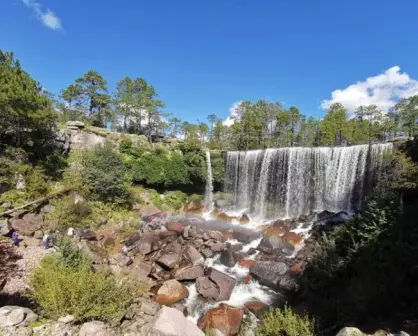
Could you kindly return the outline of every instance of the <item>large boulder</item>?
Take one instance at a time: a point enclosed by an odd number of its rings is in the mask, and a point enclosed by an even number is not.
[[[33,311],[28,308],[21,307],[17,306],[5,306],[0,309],[0,327],[12,327],[10,326],[26,327],[29,323],[34,322],[39,318]]]
[[[163,308],[159,311],[153,324],[150,329],[143,335],[174,336],[204,336],[205,334],[191,321],[185,318],[184,314],[180,310],[173,308],[163,306]]]
[[[114,331],[109,328],[104,322],[98,321],[92,321],[90,322],[84,323],[81,327],[79,332],[79,336],[114,336],[116,335]]]
[[[97,234],[93,231],[89,229],[76,229],[75,231],[75,235],[81,239],[88,240],[96,240],[97,238]]]
[[[221,252],[220,259],[221,264],[222,264],[228,267],[232,267],[235,265],[236,261],[234,256],[234,252],[230,245],[229,247],[228,245],[227,249],[226,249]]]
[[[342,329],[341,329],[336,336],[364,336],[365,334],[358,329],[353,327],[346,327]]]
[[[184,298],[188,297],[189,293],[188,289],[184,285],[178,281],[174,279],[165,281],[158,291],[156,298],[156,302],[163,305],[168,305],[173,304],[184,299]]]
[[[1,220],[0,223],[0,235],[5,236],[7,236],[11,231],[11,226],[7,220]]]
[[[158,260],[157,262],[165,269],[166,269],[170,270],[174,268],[179,264],[181,259],[181,255],[179,253],[171,252],[167,252],[169,253],[164,253]]]
[[[280,236],[272,235],[267,235],[269,236],[264,236],[260,243],[257,247],[257,250],[259,250],[265,253],[270,254],[281,254],[290,255],[294,250],[294,246],[290,243],[286,241]]]
[[[43,223],[43,221],[42,216],[30,213],[23,216],[23,218],[19,219],[18,218],[14,218],[10,220],[11,227],[16,231],[23,235],[27,236],[31,236],[36,232],[34,231],[40,230]]]
[[[241,224],[248,224],[250,221],[249,217],[245,213],[240,217],[239,222]]]
[[[220,301],[224,301],[229,300],[232,292],[236,284],[236,279],[235,279],[230,276],[211,267],[208,270],[207,275],[211,281],[212,280],[215,283],[219,289],[219,295],[217,299],[215,300]]]
[[[235,227],[233,231],[233,238],[245,244],[247,244],[261,237],[261,233],[260,232],[249,229],[242,227]]]
[[[185,250],[184,253],[185,256],[187,260],[188,260],[194,265],[201,265],[204,263],[204,259],[200,252],[192,246],[190,245],[188,245]]]
[[[143,255],[146,255],[150,253],[159,249],[158,244],[158,237],[150,235],[143,237],[135,242],[134,246],[135,245],[138,252]]]
[[[153,301],[149,299],[143,299],[140,306],[139,311],[152,316],[156,315],[159,310],[161,309],[161,305],[157,302]]]
[[[243,316],[243,310],[240,308],[232,307],[225,304],[220,304],[218,307],[210,309],[207,313],[198,320],[198,325],[202,330],[210,332],[211,329],[216,329],[220,331],[223,335],[228,336],[237,335],[239,332],[241,323]]]
[[[142,216],[152,216],[154,214],[159,212],[160,210],[153,205],[152,204],[149,204],[141,206],[139,210]]]
[[[207,277],[198,277],[196,281],[196,286],[197,292],[205,298],[212,301],[212,300],[216,300],[219,296],[220,292],[219,293],[219,289],[213,281],[212,281]]]
[[[283,262],[265,261],[257,261],[255,265],[250,269],[250,272],[261,284],[275,288],[279,285],[280,281],[289,269],[287,265]]]
[[[204,276],[204,271],[203,267],[199,266],[188,266],[177,270],[174,275],[175,279],[180,280],[194,280],[198,278]]]
[[[184,205],[184,209],[183,209],[186,213],[197,214],[201,214],[204,210],[204,205],[203,201],[199,200],[193,200],[195,201],[190,201]]]

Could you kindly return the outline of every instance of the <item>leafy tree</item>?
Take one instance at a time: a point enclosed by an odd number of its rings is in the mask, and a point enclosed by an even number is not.
[[[50,99],[43,94],[41,86],[22,69],[19,62],[14,57],[13,53],[4,52],[0,50],[0,147],[7,145],[24,148],[27,152],[39,155],[53,142],[57,116],[53,110]]]
[[[209,120],[210,126],[210,133],[212,137],[214,126],[215,124],[218,119],[218,117],[214,114],[210,114],[207,118],[208,122]]]
[[[207,124],[202,122],[201,124],[200,122],[198,126],[199,130],[200,139],[203,143],[206,140],[209,132],[209,128]]]
[[[321,124],[321,145],[328,146],[341,146],[344,141],[350,140],[350,133],[348,127],[347,116],[347,112],[345,108],[339,103],[333,103],[330,107]]]
[[[417,121],[418,119],[418,95],[403,99],[395,105],[395,110],[399,113],[399,117],[403,127],[405,127],[408,136],[413,137],[416,135],[418,127]]]
[[[181,119],[177,117],[171,117],[173,118],[169,119],[169,126],[173,135],[177,137],[180,132],[181,128]]]
[[[368,129],[368,140],[369,144],[375,137],[376,139],[376,126],[378,126],[381,119],[381,112],[376,105],[371,105],[367,106],[360,106],[355,112],[356,115],[360,122],[367,121]]]

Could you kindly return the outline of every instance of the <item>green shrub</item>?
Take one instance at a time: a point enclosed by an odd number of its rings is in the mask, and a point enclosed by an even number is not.
[[[164,203],[168,205],[169,207],[177,210],[183,207],[187,199],[187,195],[184,193],[180,191],[172,191],[164,193]]]
[[[222,152],[218,151],[211,151],[211,162],[212,170],[213,180],[217,182],[222,182],[225,176],[225,164]]]
[[[184,155],[184,161],[188,171],[190,178],[190,180],[196,183],[202,183],[206,181],[206,174],[207,172],[205,156],[204,152],[198,151],[192,152],[186,152]]]
[[[68,257],[68,261],[63,261],[63,257],[58,254],[49,254],[42,259],[39,266],[32,274],[30,278],[30,284],[33,291],[29,296],[37,301],[46,317],[55,319],[68,314],[75,316],[77,320],[86,320],[95,319],[111,321],[118,321],[125,314],[126,309],[133,300],[143,294],[146,289],[142,283],[134,283],[128,278],[124,282],[120,282],[112,275],[105,271],[92,271],[88,263],[73,264],[74,258]],[[67,262],[71,262],[68,267]]]
[[[25,192],[18,191],[14,189],[12,189],[0,195],[0,199],[4,202],[8,202],[9,203],[14,207],[24,204],[26,200],[25,193]]]
[[[194,201],[203,201],[204,197],[201,195],[197,194],[193,194],[189,196],[188,199],[189,202]]]
[[[52,203],[55,207],[55,210],[46,216],[46,221],[47,225],[49,225],[51,229],[58,229],[65,230],[71,227],[75,228],[80,227],[84,227],[89,225],[91,221],[92,207],[88,202],[84,201],[80,201],[76,203],[73,196],[68,196],[52,201]]]
[[[256,334],[260,336],[311,336],[315,335],[315,325],[314,320],[310,320],[307,315],[301,316],[294,313],[290,308],[286,307],[283,309],[271,309],[262,319],[261,323],[256,330]]]
[[[26,192],[28,199],[35,199],[47,195],[50,190],[50,187],[43,173],[43,170],[37,167],[33,168],[25,178],[26,186]]]
[[[84,151],[81,158],[80,167],[80,172],[79,177],[85,188],[86,195],[90,200],[99,201],[106,203],[125,204],[131,202],[131,195],[129,191],[129,186],[130,182],[127,172],[126,166],[120,154],[113,150],[110,144],[108,143],[102,146],[97,146],[90,150]]]

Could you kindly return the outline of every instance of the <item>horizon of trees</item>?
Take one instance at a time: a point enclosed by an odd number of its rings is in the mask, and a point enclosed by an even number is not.
[[[36,84],[31,84],[34,88],[30,93],[36,97],[33,101],[43,100],[43,115],[52,109],[57,111],[58,120],[62,123],[71,120],[82,120],[94,126],[105,127],[107,121],[112,121],[118,131],[146,135],[150,142],[164,136],[171,136],[200,142],[211,149],[236,150],[262,149],[272,147],[313,146],[339,146],[380,142],[398,135],[413,137],[417,134],[418,106],[418,95],[401,99],[387,114],[380,111],[376,105],[360,106],[351,116],[341,103],[333,103],[323,117],[319,119],[302,113],[296,106],[286,108],[279,102],[269,102],[261,99],[255,102],[244,101],[237,107],[232,126],[224,125],[223,120],[214,114],[207,116],[206,122],[198,120],[194,123],[183,121],[177,116],[161,111],[166,106],[159,96],[155,87],[142,78],[124,77],[116,83],[115,92],[111,93],[105,78],[95,70],[90,70],[63,89],[57,97],[46,91],[26,73],[21,69],[18,61],[14,59],[13,54],[0,51],[0,65],[7,76],[25,76]],[[0,126],[0,134],[10,134],[11,124],[6,121],[11,120],[6,114],[13,110],[9,108],[1,110],[0,118],[10,129]],[[4,87],[14,85],[12,79],[8,79]],[[21,135],[22,131],[14,126],[14,132]],[[16,111],[25,111],[20,107]]]

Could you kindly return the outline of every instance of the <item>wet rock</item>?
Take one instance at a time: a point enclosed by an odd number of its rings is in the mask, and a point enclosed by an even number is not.
[[[248,275],[243,278],[243,283],[245,284],[249,284],[251,282],[252,278],[252,276],[250,275]]]
[[[185,204],[184,208],[183,208],[186,213],[199,214],[203,212],[204,210],[204,203],[200,200],[193,200],[195,201],[191,201]]]
[[[212,244],[211,243],[210,249],[214,252],[220,252],[225,249],[226,245],[224,243],[220,242]]]
[[[192,264],[193,265],[201,265],[204,263],[204,259],[202,255],[200,254],[198,250],[197,250],[192,246],[188,245],[185,250],[184,253],[185,256],[187,260],[189,260]]]
[[[219,289],[219,295],[217,299],[215,300],[220,301],[229,300],[229,299],[234,288],[236,284],[236,279],[235,279],[230,276],[211,267],[210,267],[207,272],[207,276],[216,284]]]
[[[198,277],[196,281],[196,286],[197,292],[205,298],[209,300],[216,300],[219,296],[220,293],[218,288],[214,282],[212,281],[207,277]]]
[[[7,220],[4,220],[0,221],[0,235],[5,236],[7,236],[11,231],[11,226]]]
[[[168,280],[171,276],[171,272],[164,269],[157,264],[158,265],[155,265],[153,273],[152,272],[152,277],[160,281],[164,280]]]
[[[279,283],[282,277],[285,275],[289,268],[285,263],[281,262],[261,261],[257,261],[255,265],[250,269],[250,272],[261,284],[275,288]]]
[[[285,241],[282,237],[278,236],[265,236],[257,247],[257,250],[259,250],[265,253],[270,254],[281,254],[290,255],[294,250],[294,246],[291,244]]]
[[[139,309],[139,311],[144,313],[148,315],[154,316],[161,308],[161,306],[159,303],[149,299],[143,299],[141,302]]]
[[[73,322],[75,319],[76,318],[72,315],[65,315],[67,316],[60,317],[58,320],[58,322],[66,324]]]
[[[246,303],[245,304],[244,306],[250,311],[258,317],[262,316],[265,311],[267,310],[267,306],[263,303],[259,301],[250,301]]]
[[[151,328],[147,331],[142,334],[145,335],[173,336],[205,336],[205,334],[191,321],[187,319],[182,312],[177,309],[164,306],[158,313],[154,322]]]
[[[234,253],[230,247],[226,248],[228,249],[222,251],[220,257],[220,263],[228,267],[232,267],[234,266],[236,262],[235,263]]]
[[[243,260],[249,256],[248,253],[242,252],[233,252],[233,256],[235,261],[235,263],[240,262],[242,260]]]
[[[257,251],[257,249],[251,247],[248,251],[248,253],[247,251],[248,255],[252,255],[256,253]]]
[[[250,221],[249,217],[247,216],[249,215],[244,214],[240,217],[239,222],[241,224],[248,224]]]
[[[261,235],[261,233],[256,231],[252,230],[242,227],[236,227],[235,229],[234,227],[233,235],[234,239],[235,239],[245,244],[248,244],[254,240],[258,239]]]
[[[214,254],[212,250],[208,248],[203,248],[201,251],[201,252],[205,257],[206,258],[210,258],[214,256]]]
[[[285,241],[293,245],[296,245],[300,243],[302,239],[302,237],[294,232],[289,231],[285,233],[283,237]],[[290,247],[288,246],[284,247],[286,248]]]
[[[173,304],[184,299],[184,298],[188,297],[189,293],[188,289],[181,283],[179,281],[172,279],[173,280],[168,280],[163,283],[162,287],[158,290],[156,298],[156,302],[163,305],[168,305]]]
[[[239,262],[239,266],[246,268],[250,268],[254,266],[256,263],[256,261],[254,260],[248,259],[244,259]]]
[[[110,329],[104,322],[98,321],[92,321],[83,324],[80,329],[79,336],[114,336],[116,335],[113,330]]]
[[[213,328],[218,329],[222,334],[226,336],[230,336],[238,334],[243,316],[243,310],[239,308],[229,306],[225,304],[220,304],[219,307],[214,308],[210,309],[207,313],[198,320],[198,324],[199,328],[205,331],[208,331]]]
[[[200,277],[204,276],[204,271],[203,267],[199,266],[187,266],[176,271],[174,275],[175,279],[180,280],[194,280]]]

